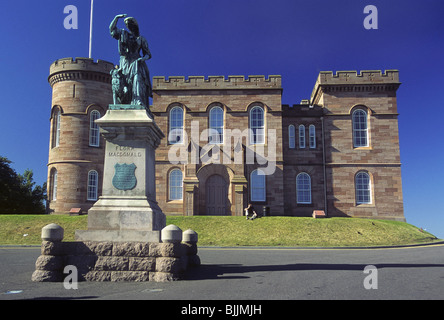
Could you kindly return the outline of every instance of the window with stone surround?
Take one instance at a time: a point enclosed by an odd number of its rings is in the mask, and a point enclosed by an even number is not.
[[[371,196],[371,182],[370,177],[368,173],[363,171],[361,171],[356,174],[355,179],[356,204],[371,204],[372,201]]]
[[[57,109],[54,114],[53,117],[53,129],[52,144],[52,148],[60,146],[59,145],[60,139],[60,135],[61,117],[61,113],[60,109]]]
[[[299,128],[299,148],[303,149],[304,148],[306,147],[305,128],[305,126],[304,125],[300,125]]]
[[[174,169],[170,172],[169,177],[169,200],[182,200],[183,198],[183,175],[181,170],[179,169]]]
[[[316,147],[316,130],[314,125],[310,125],[309,128],[309,146],[311,149],[315,149]]]
[[[52,201],[56,201],[57,197],[57,178],[58,174],[56,169],[54,167],[51,171],[50,178],[51,187],[50,191],[51,193],[49,197]]]
[[[312,203],[311,190],[311,179],[309,175],[307,173],[303,172],[304,173],[299,173],[296,178],[296,189],[297,203],[300,204],[310,204]]]
[[[92,201],[96,201],[98,198],[98,172],[94,170],[92,170],[88,172],[87,192],[87,200]]]
[[[260,169],[256,169],[251,173],[250,178],[250,188],[251,192],[250,195],[251,201],[257,201],[261,202],[266,201],[266,177],[265,173],[261,170]]]
[[[175,107],[170,110],[169,124],[169,128],[168,141],[171,144],[181,144],[183,143],[184,113],[182,108],[178,106]]]
[[[265,127],[264,114],[264,110],[263,108],[259,106],[254,106],[250,111],[249,123],[250,135],[250,144],[264,144],[265,142]]]
[[[358,109],[353,112],[352,116],[353,138],[353,145],[355,148],[362,147],[369,147],[368,140],[368,134],[367,113],[364,109]]]
[[[89,140],[89,146],[99,147],[100,143],[100,141],[99,126],[94,121],[100,118],[100,112],[96,110],[93,110],[90,114],[90,121]]]
[[[212,144],[223,144],[224,140],[223,138],[224,136],[224,113],[223,109],[219,106],[215,106],[211,108],[209,115],[209,130],[210,128],[209,137],[209,143]]]
[[[294,149],[295,147],[295,127],[294,125],[290,125],[288,128],[289,142],[289,147],[290,149]]]

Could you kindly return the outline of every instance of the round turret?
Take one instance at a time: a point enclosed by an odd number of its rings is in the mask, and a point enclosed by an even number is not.
[[[103,116],[112,100],[111,78],[110,71],[115,67],[112,63],[99,60],[95,63],[92,59],[84,58],[66,58],[55,61],[50,67],[50,73],[48,80],[52,88],[52,103],[50,120],[51,124],[48,169],[48,211],[55,214],[84,213],[94,204],[101,192],[105,143],[99,132],[99,128],[94,121]]]

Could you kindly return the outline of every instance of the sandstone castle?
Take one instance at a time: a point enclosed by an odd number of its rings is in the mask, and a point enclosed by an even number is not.
[[[281,76],[209,76],[152,78],[153,98],[151,109],[157,124],[166,137],[156,151],[156,191],[158,204],[166,215],[243,215],[243,210],[250,201],[259,213],[283,216],[311,216],[314,210],[320,210],[330,217],[348,216],[398,220],[404,221],[396,91],[400,85],[398,70],[380,71],[354,71],[320,72],[309,99],[294,105],[283,105],[281,100],[283,89]],[[112,63],[84,58],[56,60],[51,66],[48,80],[53,89],[48,170],[48,211],[55,214],[86,213],[101,195],[105,146],[95,120],[103,116],[112,102],[111,77]]]

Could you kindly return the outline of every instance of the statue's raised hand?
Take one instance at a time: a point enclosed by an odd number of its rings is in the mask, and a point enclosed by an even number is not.
[[[127,14],[119,14],[118,16],[117,14],[115,18],[126,18],[127,16]]]

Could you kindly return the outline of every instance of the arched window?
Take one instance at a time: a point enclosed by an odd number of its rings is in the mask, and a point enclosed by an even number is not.
[[[306,173],[301,173],[297,175],[296,180],[297,204],[311,204],[312,201],[311,196],[311,180],[310,176]]]
[[[355,177],[356,202],[356,204],[370,204],[371,202],[371,188],[370,177],[368,173],[366,172],[358,172]]]
[[[50,181],[51,183],[51,193],[50,198],[53,202],[54,201],[57,199],[57,178],[58,174],[56,169],[53,169],[51,173]]]
[[[305,133],[305,127],[304,125],[300,125],[299,128],[299,148],[305,148],[306,144]]]
[[[264,144],[265,142],[265,130],[264,115],[264,111],[262,107],[256,106],[250,110],[249,126],[250,130],[250,144]]]
[[[266,201],[266,177],[265,173],[261,170],[259,169],[255,169],[251,174],[250,184],[251,196],[251,201]]]
[[[295,129],[294,125],[290,125],[288,128],[289,142],[289,148],[294,149],[295,147]]]
[[[98,172],[94,170],[92,170],[88,172],[87,194],[87,200],[94,201],[98,200]]]
[[[57,110],[54,114],[53,119],[53,129],[52,146],[53,148],[59,146],[60,138],[60,134],[61,116],[61,112],[58,108]]]
[[[210,128],[209,137],[209,143],[214,144],[221,144],[223,143],[224,125],[224,112],[222,108],[218,106],[214,106],[210,111],[209,116],[209,130]]]
[[[89,144],[90,146],[99,147],[100,143],[100,140],[99,127],[95,122],[95,120],[99,119],[100,115],[99,111],[95,110],[93,110],[90,114],[90,123],[89,140]]]
[[[367,112],[361,109],[358,109],[353,112],[352,116],[353,134],[353,143],[354,147],[368,147],[368,133],[367,116]]]
[[[183,198],[183,175],[181,170],[179,169],[175,169],[170,172],[169,177],[169,200],[182,200]]]
[[[316,148],[316,132],[315,127],[314,125],[310,125],[309,128],[309,147],[312,149]]]
[[[177,107],[172,108],[170,112],[169,125],[169,129],[168,140],[170,144],[179,144],[183,143],[183,110],[181,107],[175,106]]]

